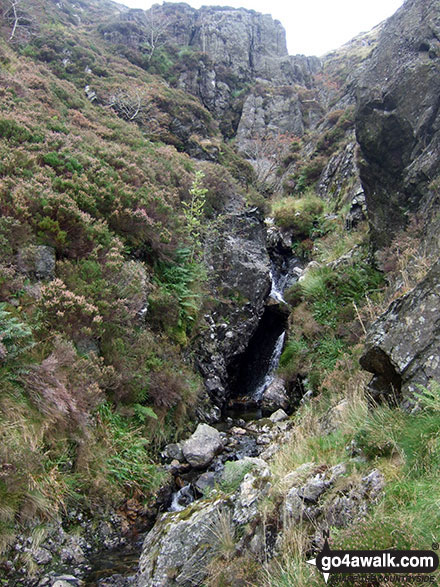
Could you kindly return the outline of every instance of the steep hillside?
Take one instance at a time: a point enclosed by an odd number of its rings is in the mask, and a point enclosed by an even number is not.
[[[100,585],[319,585],[321,578],[304,562],[320,550],[327,529],[336,548],[430,548],[439,524],[437,504],[439,446],[438,253],[438,3],[433,0],[408,0],[391,19],[322,58],[287,55],[284,28],[270,17],[249,10],[164,3],[144,12],[106,1],[1,0],[0,77],[0,585],[77,585],[85,577],[94,585],[102,566],[110,567]],[[137,532],[149,531],[132,567],[106,560],[105,551],[136,543]]]

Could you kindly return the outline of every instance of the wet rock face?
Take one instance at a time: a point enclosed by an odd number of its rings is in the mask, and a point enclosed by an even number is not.
[[[236,357],[244,352],[257,327],[265,306],[265,302],[271,288],[270,269],[270,262],[266,247],[264,224],[256,210],[229,215],[217,231],[213,231],[207,244],[206,259],[211,277],[210,286],[213,296],[217,301],[215,308],[206,318],[209,327],[200,339],[200,350],[197,354],[198,366],[204,378],[207,393],[217,406],[221,407],[225,404],[228,393],[228,366]]]
[[[440,41],[440,26],[438,16],[438,3],[434,0],[423,1],[409,0],[386,24],[380,36],[378,46],[367,64],[359,82],[356,130],[364,161],[361,167],[361,178],[365,191],[370,225],[376,246],[381,247],[389,243],[395,233],[405,225],[408,213],[423,209],[425,203],[422,195],[428,183],[437,176],[440,159]]]
[[[389,308],[372,326],[367,338],[365,351],[360,361],[364,369],[373,373],[374,377],[370,385],[373,396],[387,398],[401,392],[403,401],[410,399],[419,385],[427,385],[431,379],[440,380],[440,329],[438,309],[440,304],[440,262],[436,262],[423,281],[405,296],[393,302]]]

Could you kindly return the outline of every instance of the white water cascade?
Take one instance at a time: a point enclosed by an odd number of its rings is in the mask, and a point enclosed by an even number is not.
[[[189,504],[193,502],[195,498],[191,485],[187,484],[172,495],[172,501],[168,511],[175,512],[181,511],[186,508]]]
[[[252,393],[252,400],[260,401],[264,393],[269,386],[273,381],[275,377],[275,372],[278,367],[280,358],[282,353],[286,332],[284,331],[278,338],[277,340],[271,356],[268,369],[265,374],[264,378],[261,382]]]
[[[272,271],[270,272],[271,282],[271,286],[270,297],[280,303],[286,303],[283,297],[283,289],[284,289],[281,284],[274,279],[274,276]]]

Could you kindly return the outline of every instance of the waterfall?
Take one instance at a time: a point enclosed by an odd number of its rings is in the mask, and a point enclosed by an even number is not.
[[[303,270],[302,269],[300,260],[295,257],[291,257],[286,260],[285,258],[283,262],[272,260],[270,273],[271,283],[271,290],[269,296],[273,299],[280,303],[286,304],[284,297],[284,291],[290,286],[297,281]]]
[[[273,381],[275,377],[275,372],[278,367],[283,348],[286,332],[284,331],[278,338],[274,347],[270,360],[268,369],[265,374],[263,379],[259,385],[255,389],[251,394],[251,397],[257,401],[260,401],[264,393],[269,386]]]
[[[181,511],[186,508],[189,504],[193,502],[195,498],[194,494],[190,485],[188,484],[183,487],[172,495],[172,501],[168,511],[172,512],[176,512]]]
[[[269,296],[280,303],[286,303],[283,297],[283,293],[284,289],[283,284],[279,282],[281,281],[275,279],[273,271],[271,269],[270,273],[271,283],[271,290]]]

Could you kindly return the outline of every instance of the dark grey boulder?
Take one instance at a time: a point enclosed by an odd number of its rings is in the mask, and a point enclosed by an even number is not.
[[[375,375],[369,387],[373,395],[378,399],[395,397],[404,401],[411,400],[419,385],[426,386],[432,378],[440,382],[440,262],[437,262],[422,281],[409,293],[393,302],[385,313],[372,325],[366,340],[364,353],[360,360],[362,367]]]

